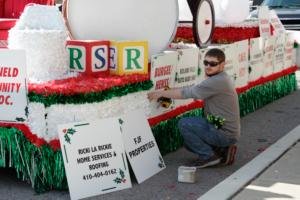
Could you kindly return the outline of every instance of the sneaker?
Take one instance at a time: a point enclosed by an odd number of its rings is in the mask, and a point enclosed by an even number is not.
[[[237,151],[237,146],[235,145],[231,145],[227,147],[226,147],[224,152],[222,156],[222,160],[221,162],[225,165],[231,165],[233,164],[235,160],[235,156]]]
[[[206,160],[199,158],[192,162],[186,164],[183,166],[190,167],[203,168],[219,164],[221,161],[221,157],[219,157],[219,156],[215,154],[216,155],[214,155],[210,158]]]

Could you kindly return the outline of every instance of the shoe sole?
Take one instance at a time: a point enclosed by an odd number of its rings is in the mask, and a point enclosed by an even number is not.
[[[233,145],[229,147],[228,154],[226,159],[224,163],[226,165],[232,165],[234,163],[235,159],[235,155],[237,150],[237,146],[235,145]]]
[[[193,166],[196,167],[198,169],[199,169],[211,166],[219,164],[221,161],[221,159],[217,159],[217,160],[212,161],[200,166]]]

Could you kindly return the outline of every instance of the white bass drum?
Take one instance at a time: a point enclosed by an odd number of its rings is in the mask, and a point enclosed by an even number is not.
[[[68,27],[71,34],[74,39],[83,40],[99,40],[130,41],[139,41],[144,40],[149,42],[149,59],[153,55],[161,52],[169,45],[175,35],[177,26],[179,13],[178,4],[178,0],[65,0],[64,5],[64,15],[67,21]]]

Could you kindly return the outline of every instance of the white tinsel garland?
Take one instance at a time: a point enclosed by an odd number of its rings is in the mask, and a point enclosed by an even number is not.
[[[139,93],[134,93],[121,97],[116,97],[112,99],[98,103],[85,104],[77,105],[73,104],[61,105],[53,105],[46,109],[47,117],[46,121],[47,121],[48,128],[47,141],[55,139],[58,139],[57,129],[57,125],[62,124],[76,122],[92,120],[104,118],[115,117],[120,116],[131,111],[139,109],[144,110],[145,114],[148,115],[150,114],[150,110],[149,101],[147,98],[147,92],[137,92]]]
[[[26,6],[15,27],[17,29],[21,30],[30,29],[34,29],[38,30],[42,29],[51,30],[60,30],[64,31],[66,30],[65,26],[64,21],[61,14],[56,6],[50,6],[34,4],[34,5],[30,6]]]
[[[28,108],[28,113],[29,111],[27,123],[32,133],[37,135],[39,138],[43,138],[47,141],[49,141],[47,137],[46,124],[45,116],[46,112],[45,106],[43,104],[39,103],[29,103]]]
[[[61,79],[77,75],[69,72],[68,54],[65,47],[66,46],[67,34],[63,17],[56,7],[52,6],[35,5],[33,6],[27,6],[20,18],[17,22],[16,26],[9,31],[8,46],[11,49],[23,49],[26,51],[27,65],[27,78],[32,82],[40,82]]]
[[[46,81],[65,78],[69,76],[68,74],[69,70],[68,65],[68,55],[65,47],[67,35],[66,32],[58,30],[18,30],[14,28],[9,31],[9,38],[8,40],[10,49],[23,49],[26,51],[27,65],[27,77],[33,82],[42,81]]]

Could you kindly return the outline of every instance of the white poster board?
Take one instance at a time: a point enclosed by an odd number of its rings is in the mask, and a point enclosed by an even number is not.
[[[276,10],[270,10],[270,17],[271,25],[273,26],[275,35],[283,34],[285,33],[285,29],[282,23],[278,17],[275,11]]]
[[[249,44],[248,40],[244,40],[235,43],[236,47],[236,54],[233,55],[237,55],[236,72],[235,88],[239,88],[242,87],[247,86],[249,77],[248,69],[249,65],[249,61],[248,59],[249,55],[249,51],[248,48]]]
[[[174,87],[175,75],[176,69],[178,62],[178,52],[174,51],[169,51],[164,53],[156,55],[152,57],[151,66],[151,80],[153,81],[154,85],[154,86],[151,91],[156,91],[163,90],[167,88],[171,88]],[[173,99],[171,103],[168,107],[162,107],[160,103],[153,101],[150,102],[150,107],[151,111],[150,116],[154,117],[170,110],[175,107]]]
[[[274,65],[274,73],[282,71],[284,68],[284,59],[285,41],[285,34],[280,34],[276,36],[276,39],[274,53],[273,61]]]
[[[198,84],[205,80],[206,79],[205,68],[204,64],[203,62],[205,58],[205,54],[207,53],[208,49],[206,48],[202,49],[200,49],[199,52],[199,61],[197,75],[198,75],[197,78],[196,83]]]
[[[0,121],[13,122],[22,122],[26,120],[28,100],[27,99],[26,71],[26,58],[25,51],[21,50],[16,50],[0,49]]]
[[[175,88],[182,87],[190,86],[195,84],[196,82],[199,58],[199,49],[197,48],[191,48],[187,49],[177,50],[179,55],[178,60],[178,62],[175,75],[175,81],[174,86]]]
[[[258,8],[258,12],[259,26],[260,36],[264,38],[268,38],[271,34],[270,23],[270,11],[268,7],[266,6],[262,6]]]
[[[263,77],[266,77],[272,74],[274,70],[274,59],[273,61],[274,54],[274,50],[275,46],[276,36],[272,36],[268,38],[265,38],[264,41],[264,46],[263,67],[264,65],[263,72]]]
[[[145,114],[141,111],[133,111],[121,117],[122,122],[122,132],[124,144],[127,156],[138,183],[142,183],[142,182],[166,168],[165,164],[161,155]]]
[[[263,73],[263,41],[264,43],[263,38],[259,37],[260,38],[256,38],[250,39],[250,64],[249,77],[249,81],[255,81],[260,78],[262,77]]]
[[[151,89],[156,91],[165,89],[167,87],[172,88],[170,87],[174,87],[174,83],[175,79],[174,80],[176,70],[178,63],[178,53],[175,51],[170,51],[165,53],[164,53],[153,56],[151,62],[151,80],[153,81],[154,85],[155,86]]]
[[[233,84],[235,84],[236,76],[236,71],[237,64],[236,66],[237,61],[236,50],[236,46],[233,42],[233,44],[229,44],[224,46],[224,52],[226,57],[224,71],[228,74],[231,79]]]
[[[293,33],[287,32],[285,38],[285,47],[284,64],[284,69],[286,69],[295,65],[295,60],[294,55],[295,57],[294,50],[294,38],[292,34]]]
[[[176,69],[174,86],[175,88],[179,88],[191,86],[195,85],[197,82],[198,75],[199,55],[199,49],[197,48],[187,48],[189,49],[185,49],[177,50],[179,55],[178,60],[178,64]],[[175,107],[177,107],[191,103],[194,99],[186,99],[184,100],[174,100],[175,104]]]
[[[132,187],[125,153],[122,138],[120,123],[118,118],[111,118],[109,119],[103,119],[91,122],[74,123],[61,125],[58,126],[58,131],[68,183],[71,199],[79,199],[106,193],[124,189]]]

